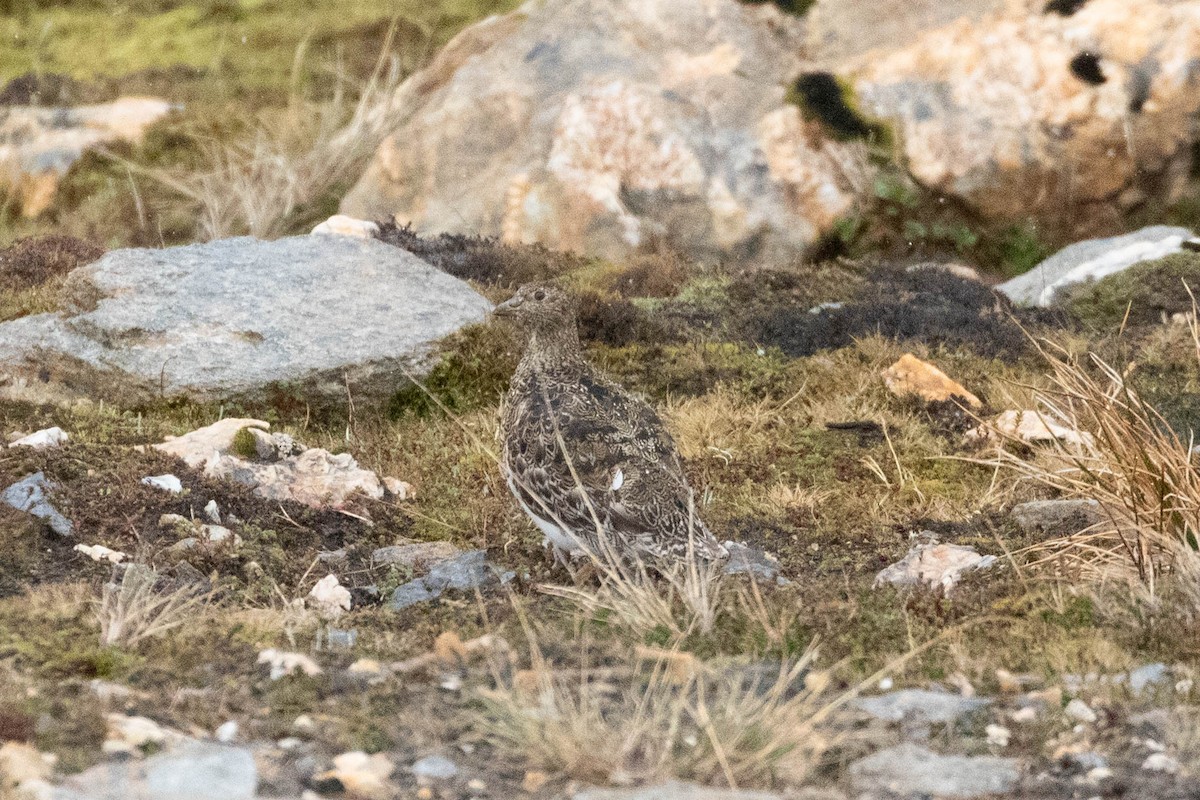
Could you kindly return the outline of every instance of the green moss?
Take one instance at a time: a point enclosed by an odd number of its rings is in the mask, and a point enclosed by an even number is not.
[[[452,412],[461,413],[497,403],[505,390],[517,362],[517,344],[509,328],[496,325],[477,325],[463,329],[443,342],[440,360],[418,385],[410,384],[394,394],[387,405],[388,417],[395,419],[410,414],[423,417],[441,413],[439,404]]]
[[[245,459],[253,459],[257,457],[257,440],[249,427],[245,427],[238,430],[233,439],[232,446],[232,450],[234,454]]]
[[[1078,596],[1066,600],[1061,610],[1049,609],[1043,610],[1040,615],[1042,619],[1048,623],[1061,627],[1069,631],[1076,630],[1088,630],[1093,629],[1096,623],[1096,611],[1094,603],[1090,597]]]
[[[1185,287],[1200,288],[1200,253],[1180,252],[1155,261],[1143,262],[1101,280],[1068,288],[1060,299],[1074,316],[1093,329],[1108,331],[1116,331],[1124,321],[1126,325],[1154,325],[1173,314],[1191,312],[1192,302]]]
[[[1043,240],[1036,224],[1032,221],[1008,227],[992,238],[988,245],[993,254],[995,261],[993,269],[1003,275],[1011,277],[1027,272],[1052,253],[1052,248]]]

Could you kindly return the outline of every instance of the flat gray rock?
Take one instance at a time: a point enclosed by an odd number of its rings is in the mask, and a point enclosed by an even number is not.
[[[63,290],[63,312],[30,316],[0,324],[0,373],[9,372],[20,381],[59,384],[77,393],[120,400],[141,400],[162,396],[206,400],[259,396],[273,387],[344,401],[348,382],[353,395],[386,397],[405,380],[404,373],[422,374],[429,367],[432,344],[465,325],[482,321],[492,306],[466,284],[402,250],[374,240],[329,236],[300,236],[267,242],[245,237],[174,248],[116,250],[70,274]]]
[[[253,800],[256,794],[258,779],[254,758],[249,750],[200,741],[191,741],[140,761],[132,760],[103,763],[69,779],[52,793],[53,800]]]
[[[67,538],[72,535],[73,523],[59,512],[48,500],[46,494],[53,488],[42,472],[37,472],[7,487],[0,496],[0,502],[44,520],[54,532]]]
[[[856,699],[853,705],[880,720],[891,722],[911,721],[916,723],[935,724],[951,723],[962,717],[987,707],[991,701],[984,698],[968,698],[948,693],[917,689],[905,689],[883,695]]]
[[[1077,533],[1103,520],[1103,513],[1099,503],[1093,499],[1068,499],[1066,500],[1039,500],[1018,504],[1011,509],[1011,516],[1025,533],[1050,532],[1065,535]]]
[[[745,574],[757,580],[771,581],[777,578],[780,572],[780,564],[776,557],[760,548],[731,541],[726,541],[725,546],[730,556],[723,566],[723,573],[727,575]]]
[[[1018,304],[1046,307],[1054,303],[1056,293],[1066,287],[1083,282],[1095,280],[1120,272],[1139,262],[1161,258],[1181,251],[1183,242],[1193,237],[1194,233],[1186,228],[1166,226],[1150,226],[1122,236],[1081,241],[1066,247],[1040,263],[1030,271],[995,287]]]
[[[962,800],[1006,793],[1012,790],[1020,777],[1019,763],[1015,759],[989,756],[974,757],[941,755],[915,744],[905,743],[875,753],[850,765],[848,775],[852,790],[870,797],[885,796],[917,799],[931,797]]]
[[[394,610],[400,610],[416,604],[438,598],[446,590],[469,590],[497,582],[508,582],[515,573],[509,572],[500,574],[487,563],[485,550],[473,550],[435,564],[425,576],[406,583],[396,588],[388,605]]]

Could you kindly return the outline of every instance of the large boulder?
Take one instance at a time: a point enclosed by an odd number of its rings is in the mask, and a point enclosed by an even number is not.
[[[181,397],[202,401],[238,397],[251,399],[281,390],[303,392],[305,398],[344,401],[348,390],[356,396],[387,396],[410,374],[420,374],[427,368],[433,343],[463,326],[483,320],[491,305],[465,283],[438,270],[409,253],[374,240],[312,235],[269,241],[237,238],[175,248],[117,250],[69,274],[62,294],[63,312],[31,316],[0,324],[0,390],[19,396],[47,384],[80,394],[135,402],[161,397]]]
[[[552,247],[616,258],[647,242],[665,241],[694,257],[735,256],[763,258],[804,249],[853,205],[867,161],[858,146],[826,141],[787,99],[788,79],[799,71],[804,45],[803,23],[768,4],[745,4],[730,0],[535,0],[504,16],[490,18],[464,31],[425,69],[402,84],[396,104],[407,116],[379,148],[366,173],[341,204],[345,214],[411,224],[418,232],[457,232],[498,236],[509,242],[540,242]]]
[[[892,50],[908,46],[920,35],[964,17],[975,20],[1004,8],[1008,0],[904,0],[881,7],[879,0],[818,0],[806,14],[809,54],[820,63],[835,65],[874,49]]]
[[[990,220],[1012,220],[1030,216],[1093,227],[1111,226],[1123,212],[1151,197],[1170,200],[1183,188],[1191,161],[1200,93],[1196,73],[1200,42],[1200,3],[1193,0],[1093,0],[1083,3],[1048,3],[1011,2],[1006,10],[974,19],[966,17],[918,36],[904,47],[875,50],[841,66],[859,111],[890,126],[907,169],[925,187],[959,200]]]
[[[69,108],[0,106],[0,190],[10,190],[17,196],[22,215],[36,217],[52,203],[60,179],[85,151],[115,141],[138,142],[148,126],[167,114],[172,108],[167,101],[155,98],[127,97],[105,104]]]

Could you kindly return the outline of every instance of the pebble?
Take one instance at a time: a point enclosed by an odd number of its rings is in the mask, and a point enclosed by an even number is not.
[[[458,766],[451,760],[439,755],[431,755],[423,758],[414,763],[410,769],[418,781],[448,780],[454,778],[459,772]]]
[[[22,447],[28,447],[38,450],[58,447],[69,440],[69,435],[58,426],[40,430],[32,434],[17,439],[9,444],[9,448]]]
[[[165,475],[143,477],[141,482],[146,485],[175,494],[180,494],[183,490],[183,486],[179,478],[172,474],[163,474]]]
[[[222,743],[230,743],[237,737],[239,730],[239,726],[236,721],[231,720],[224,723],[217,728],[215,732],[215,738]]]
[[[1037,719],[1038,713],[1036,708],[1032,706],[1028,706],[1014,711],[1009,714],[1009,719],[1014,722],[1019,723],[1026,723],[1031,722]]]
[[[1142,764],[1142,770],[1162,772],[1172,774],[1177,773],[1180,768],[1179,762],[1174,758],[1163,752],[1155,752],[1148,756]]]
[[[1084,701],[1078,698],[1073,698],[1067,705],[1064,710],[1065,714],[1070,718],[1082,722],[1089,723],[1093,723],[1097,721],[1098,717],[1095,711],[1088,706]]]
[[[1009,729],[1003,726],[992,724],[988,724],[985,729],[986,735],[986,740],[988,744],[1001,748],[1007,747],[1010,741],[1011,733]]]
[[[525,773],[522,783],[522,790],[530,794],[535,793],[541,789],[548,781],[549,777],[545,772],[533,770]]]
[[[329,574],[319,580],[310,591],[306,599],[306,605],[315,610],[322,619],[328,621],[335,620],[351,609],[351,592],[340,584],[338,577],[333,574]]]
[[[215,500],[210,500],[204,508],[204,513],[212,523],[219,525],[221,524],[221,517],[218,505]]]
[[[1169,682],[1170,676],[1168,668],[1164,663],[1151,663],[1138,668],[1129,673],[1129,682],[1131,690],[1136,694],[1141,694],[1149,688]]]
[[[283,651],[272,648],[259,652],[257,663],[270,665],[270,676],[272,680],[277,680],[285,676],[300,672],[309,676],[321,675],[322,669],[313,659],[306,655],[299,653]]]

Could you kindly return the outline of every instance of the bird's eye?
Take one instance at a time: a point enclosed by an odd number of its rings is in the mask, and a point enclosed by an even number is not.
[[[542,290],[538,290],[534,293],[533,298],[536,301],[541,301],[545,299],[545,292]]]

